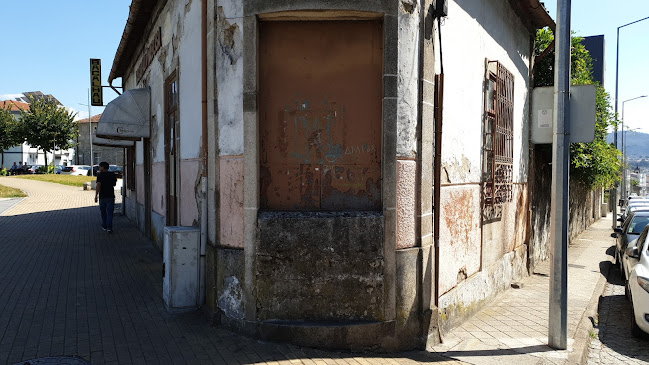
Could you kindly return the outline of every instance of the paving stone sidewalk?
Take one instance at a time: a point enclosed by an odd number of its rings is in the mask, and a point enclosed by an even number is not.
[[[588,347],[599,296],[603,290],[610,261],[607,251],[615,242],[611,236],[611,215],[606,218],[602,218],[571,242],[568,253],[568,350],[556,351],[548,346],[549,286],[550,264],[549,260],[537,267],[533,275],[524,279],[522,288],[508,290],[468,321],[444,338],[444,343],[431,349],[446,356],[474,364],[587,364]]]
[[[114,224],[115,234],[109,235],[101,230],[97,205],[93,201],[95,191],[84,191],[80,188],[10,177],[0,177],[0,184],[23,189],[29,196],[0,216],[0,364],[13,364],[37,358],[59,356],[79,356],[95,365],[108,364],[421,364],[458,364],[462,363],[434,353],[419,351],[386,355],[328,352],[286,345],[260,342],[208,324],[201,313],[170,314],[166,312],[162,298],[162,255],[124,216],[116,215]]]

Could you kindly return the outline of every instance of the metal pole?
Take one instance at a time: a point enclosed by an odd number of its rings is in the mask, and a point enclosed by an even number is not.
[[[94,172],[93,168],[94,164],[94,158],[92,146],[92,124],[91,103],[91,93],[89,88],[88,91],[88,100],[89,122],[89,133],[90,155],[90,172],[91,176],[94,176]]]
[[[557,4],[555,76],[554,87],[554,117],[552,180],[551,199],[551,229],[552,255],[550,275],[549,314],[548,345],[553,348],[562,350],[567,348],[567,264],[569,195],[570,117],[569,99],[570,95],[570,71],[571,37],[570,24],[571,0],[558,0]]]
[[[617,120],[618,102],[618,82],[619,60],[619,33],[620,27],[617,28],[616,51],[616,63],[615,86],[615,103],[614,107],[615,113],[615,117]],[[612,227],[613,229],[617,228],[617,206],[618,202],[617,195],[617,187],[614,185],[610,192],[610,196],[609,198],[612,202]],[[617,124],[616,122],[614,133],[614,140],[615,148],[618,149],[618,131]]]
[[[621,139],[622,160],[623,164],[622,169],[623,176],[622,177],[622,189],[621,197],[625,202],[628,197],[626,186],[626,173],[625,150],[625,139],[624,116],[624,105],[626,101],[622,102],[622,118]]]

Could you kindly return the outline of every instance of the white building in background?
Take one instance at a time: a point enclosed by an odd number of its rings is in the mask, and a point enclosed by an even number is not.
[[[0,160],[0,168],[10,168],[15,161],[18,165],[21,162],[28,165],[45,165],[46,157],[46,153],[42,150],[32,147],[26,143],[16,146],[3,151],[4,157],[4,163]],[[54,162],[55,165],[68,165],[73,164],[74,152],[74,148],[63,150],[58,150],[47,152],[47,164]],[[12,114],[19,120],[21,109],[29,108],[29,104],[25,102],[14,99],[8,100],[0,101],[0,109],[10,105]],[[25,93],[28,94],[39,94],[33,93]],[[23,96],[20,100],[24,100]]]

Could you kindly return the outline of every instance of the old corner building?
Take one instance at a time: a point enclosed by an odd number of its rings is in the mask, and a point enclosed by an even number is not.
[[[210,313],[215,322],[261,338],[327,348],[388,350],[421,348],[433,343],[526,273],[530,236],[529,162],[529,125],[532,55],[535,29],[555,24],[537,0],[444,1],[386,0],[277,0],[134,0],[108,81],[121,78],[125,92],[106,108],[97,132],[103,144],[127,147],[125,212],[162,250],[165,227],[195,227],[200,230],[199,294],[195,303]]]

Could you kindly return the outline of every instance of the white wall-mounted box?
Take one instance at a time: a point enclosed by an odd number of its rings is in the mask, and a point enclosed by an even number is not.
[[[167,310],[192,310],[196,308],[199,300],[199,259],[200,229],[192,227],[166,226],[164,230],[163,263],[164,267],[163,288],[163,296]]]

